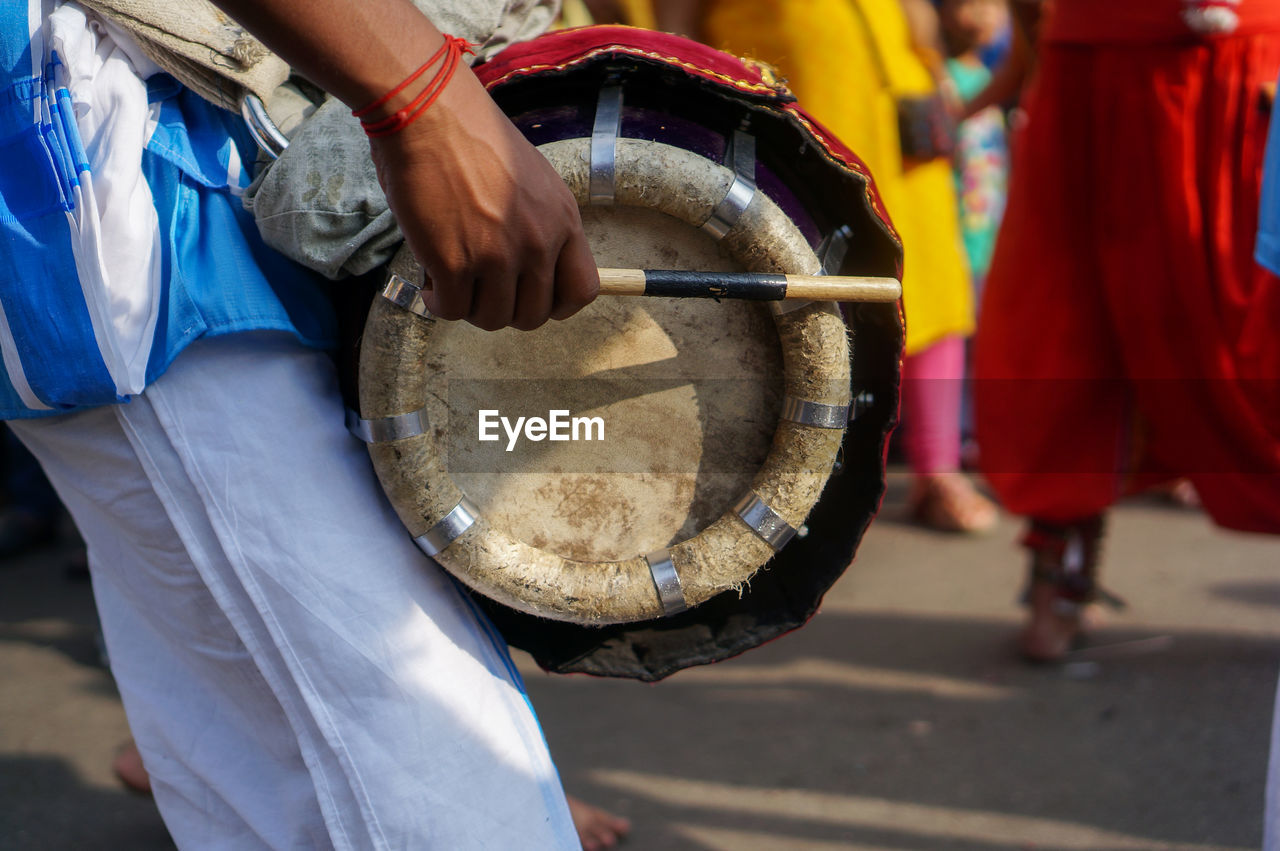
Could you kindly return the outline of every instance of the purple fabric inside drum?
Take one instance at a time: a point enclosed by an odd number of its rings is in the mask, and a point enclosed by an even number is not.
[[[585,109],[581,106],[572,105],[526,111],[510,119],[532,144],[536,146],[563,139],[587,137],[591,135],[594,109]]]
[[[724,135],[690,120],[656,110],[624,106],[620,134],[624,138],[649,140],[682,148],[719,163],[724,163],[728,140]],[[590,137],[594,120],[595,104],[582,106],[566,106],[532,110],[512,118],[513,122],[534,145],[567,139]],[[820,230],[792,191],[770,170],[758,152],[755,175],[757,187],[779,206],[799,229],[811,246],[816,248],[821,240]]]

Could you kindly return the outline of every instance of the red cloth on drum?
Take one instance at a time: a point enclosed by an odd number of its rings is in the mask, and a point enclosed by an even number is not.
[[[1222,37],[1174,44],[1044,44],[1037,80],[1025,99],[1030,121],[1014,143],[1014,171],[1007,210],[982,304],[975,351],[976,421],[984,471],[1009,511],[1055,521],[1069,521],[1100,512],[1122,495],[1176,475],[1191,477],[1215,522],[1239,529],[1280,533],[1280,281],[1252,262],[1267,116],[1259,86],[1275,80],[1280,63],[1280,30],[1264,34]]]
[[[477,74],[486,86],[500,85],[513,77],[563,72],[567,67],[604,54],[626,55],[665,63],[716,83],[730,86],[745,95],[771,100],[795,100],[768,65],[746,61],[697,42],[669,34],[625,26],[588,26],[555,32],[530,41],[512,45],[484,64],[476,66]]]

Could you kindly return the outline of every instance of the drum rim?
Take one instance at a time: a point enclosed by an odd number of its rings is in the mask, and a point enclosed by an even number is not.
[[[369,445],[375,469],[393,506],[421,548],[470,588],[515,609],[536,615],[583,624],[627,623],[664,617],[744,584],[773,557],[785,540],[770,539],[770,532],[798,528],[815,504],[829,471],[797,506],[790,500],[791,483],[779,479],[791,470],[779,460],[797,453],[813,469],[831,470],[844,430],[829,429],[820,451],[798,448],[816,428],[783,420],[780,424],[768,455],[743,503],[697,533],[665,550],[620,561],[577,562],[529,545],[480,518],[446,472],[431,463],[415,465],[406,443],[431,444],[435,438],[428,433]],[[387,385],[364,377],[388,374],[388,359],[421,360],[434,318],[422,318],[376,298],[367,323],[361,357],[360,405],[364,416],[376,418],[402,414],[378,388]],[[820,369],[812,384],[849,389],[847,337],[835,305],[815,304],[802,310],[776,314],[789,396],[796,364],[842,364],[830,375]],[[768,234],[787,233],[776,241],[796,246],[786,263],[787,250],[752,243],[748,229],[725,240],[727,252],[749,271],[813,273],[819,261],[791,220],[761,192],[752,202],[750,222],[766,224]],[[690,169],[714,175],[701,189],[712,209],[734,180],[732,171],[691,152],[655,141],[618,139],[619,180],[641,145],[646,153],[692,163]],[[542,146],[584,207],[590,200],[590,139],[565,139]],[[533,599],[513,593],[509,565],[547,564],[550,573],[566,581],[542,580],[549,588],[574,587],[567,572],[588,565],[594,587],[557,593],[527,589]],[[656,204],[635,204],[666,212],[698,228],[700,213],[671,202],[672,186],[646,186],[646,196]],[[709,569],[707,548],[722,546],[726,534],[738,565]],[[412,280],[422,274],[405,248],[391,265],[391,272]],[[813,350],[815,336],[831,346],[833,322],[844,350],[820,355]],[[424,512],[420,493],[437,494],[434,508]],[[393,346],[368,346],[371,336],[399,341]],[[437,498],[446,492],[458,497],[447,511]],[[828,397],[807,401],[848,405],[848,400]],[[784,505],[770,506],[779,494],[788,494]],[[760,529],[748,529],[750,518],[761,518]],[[630,204],[623,191],[615,203]]]

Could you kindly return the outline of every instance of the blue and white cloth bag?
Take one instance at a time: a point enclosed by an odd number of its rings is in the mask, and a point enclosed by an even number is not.
[[[331,345],[333,320],[316,277],[267,250],[238,198],[249,182],[254,147],[238,117],[199,100],[146,58],[125,34],[73,3],[30,0],[0,8],[0,85],[4,86],[0,107],[0,345],[5,375],[0,378],[0,418],[31,416],[127,400],[156,378],[188,342],[205,335],[267,329],[290,331],[307,345]]]

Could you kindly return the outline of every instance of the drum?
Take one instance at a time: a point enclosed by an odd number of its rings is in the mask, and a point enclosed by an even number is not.
[[[731,656],[803,623],[850,560],[883,492],[884,441],[895,417],[902,328],[898,305],[790,303],[603,297],[571,319],[531,332],[488,332],[431,318],[420,306],[421,269],[402,251],[371,308],[359,342],[359,412],[350,424],[365,440],[384,490],[416,543],[474,593],[510,643],[530,651],[547,669],[655,679],[687,666]],[[632,268],[889,275],[897,274],[900,249],[864,167],[792,103],[790,94],[763,69],[676,37],[603,26],[560,33],[510,48],[477,71],[504,110],[557,169],[578,199],[597,264]]]

